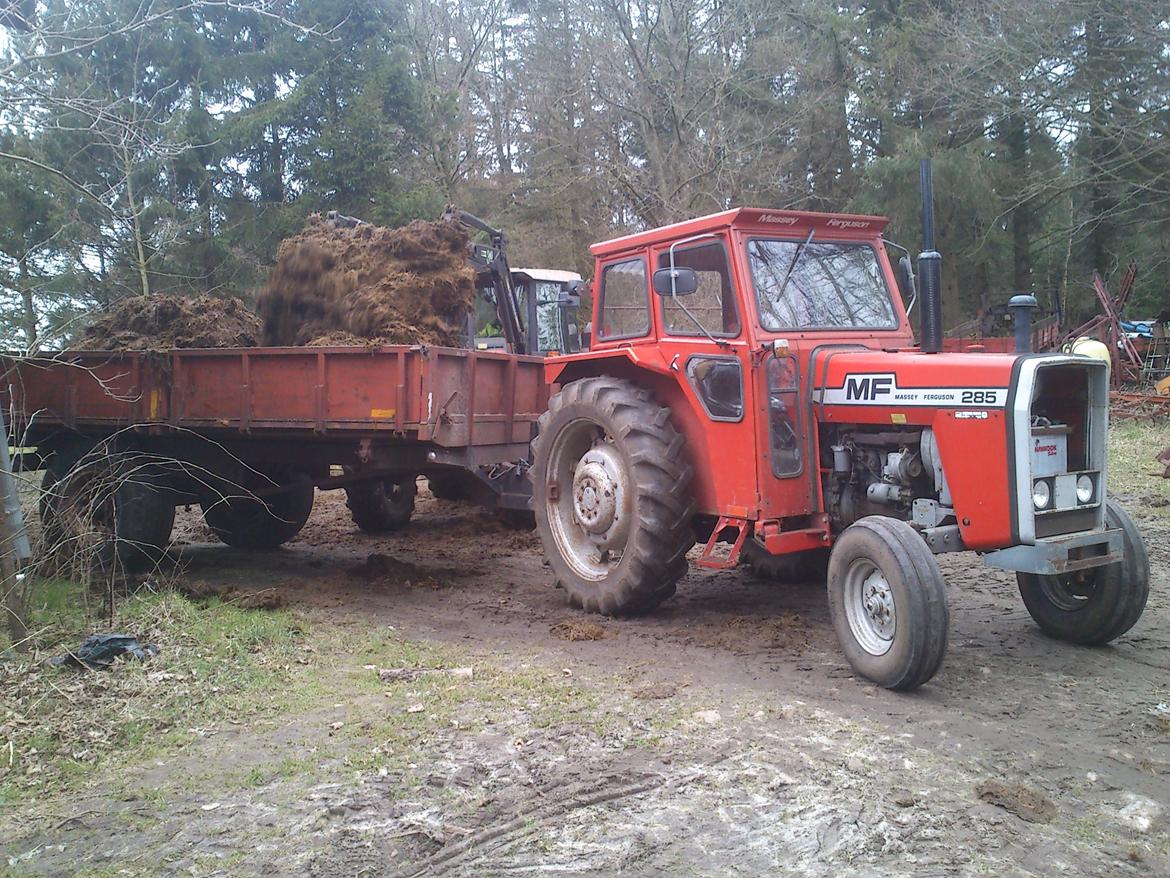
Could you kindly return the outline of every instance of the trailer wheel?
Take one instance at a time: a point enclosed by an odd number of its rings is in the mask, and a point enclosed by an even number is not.
[[[1106,506],[1106,523],[1123,531],[1123,560],[1107,566],[1061,575],[1017,574],[1018,587],[1028,612],[1043,631],[1052,637],[1080,644],[1102,644],[1113,640],[1125,633],[1139,620],[1145,608],[1149,592],[1149,562],[1143,538],[1131,518],[1117,502],[1108,498]]]
[[[435,498],[447,501],[461,501],[468,500],[471,496],[474,485],[469,482],[467,477],[456,474],[427,475],[428,487]]]
[[[741,552],[741,557],[753,575],[759,579],[784,583],[796,583],[813,582],[822,583],[826,581],[830,554],[828,549],[809,550],[780,555],[773,555],[769,553],[749,536],[744,542]]]
[[[541,417],[530,476],[534,486],[533,507],[543,546],[557,579],[577,607],[609,615],[646,612],[674,593],[677,581],[687,570],[686,552],[694,543],[691,521],[695,508],[690,492],[692,468],[686,461],[684,438],[671,425],[669,410],[657,404],[650,393],[627,381],[607,376],[573,381],[550,399],[548,411]]]
[[[308,520],[314,502],[315,488],[308,475],[298,472],[269,475],[273,482],[287,486],[287,490],[262,497],[249,496],[247,491],[238,491],[236,496],[221,497],[200,503],[205,522],[222,542],[232,547],[253,550],[268,550],[277,548],[297,535]],[[269,483],[264,486],[256,485],[253,490],[273,486]]]
[[[831,553],[828,574],[828,594],[831,617],[843,651],[853,668],[861,675],[888,689],[913,690],[933,677],[941,665],[947,646],[949,615],[944,580],[933,555],[919,534],[903,521],[879,516],[868,516],[857,521],[840,535]]]
[[[64,563],[102,568],[118,566],[127,571],[150,569],[161,561],[169,542],[175,516],[175,503],[164,487],[165,478],[149,457],[140,457],[132,452],[109,453],[95,450],[87,442],[56,451],[47,464],[42,481],[39,506],[47,551]]]
[[[411,475],[392,479],[376,480],[354,484],[346,487],[347,503],[352,519],[359,529],[367,533],[382,533],[400,529],[408,523],[413,512],[417,487],[417,476]]]

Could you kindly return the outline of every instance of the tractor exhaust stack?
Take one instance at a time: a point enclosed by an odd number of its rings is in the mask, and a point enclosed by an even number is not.
[[[941,262],[941,254],[935,250],[933,190],[931,158],[925,156],[920,162],[920,183],[923,224],[923,249],[918,258],[921,289],[921,319],[920,348],[925,353],[938,353],[942,348]]]

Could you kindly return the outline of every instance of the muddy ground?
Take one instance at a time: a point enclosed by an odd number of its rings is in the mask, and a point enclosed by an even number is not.
[[[186,581],[249,590],[272,588],[324,638],[312,659],[324,682],[301,708],[246,725],[211,724],[181,751],[96,779],[80,797],[45,801],[0,814],[15,874],[380,875],[956,875],[1169,875],[1170,866],[1170,679],[1169,520],[1138,497],[1127,498],[1149,542],[1154,579],[1150,605],[1138,626],[1111,647],[1080,649],[1043,637],[1028,618],[1009,575],[981,566],[972,555],[943,557],[952,609],[950,652],[940,675],[915,694],[888,693],[855,677],[836,648],[821,585],[777,586],[754,582],[745,571],[691,571],[672,600],[646,619],[611,620],[577,614],[552,587],[535,534],[507,530],[486,512],[433,500],[423,491],[413,524],[399,534],[370,538],[353,530],[339,494],[319,494],[314,516],[299,538],[279,553],[251,554],[212,544],[197,518],[180,521]],[[401,664],[405,643],[422,666],[467,667],[457,674],[378,678],[384,662]]]

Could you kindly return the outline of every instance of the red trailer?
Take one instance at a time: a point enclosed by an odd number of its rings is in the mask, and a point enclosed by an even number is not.
[[[68,352],[34,358],[4,358],[5,378],[0,391],[17,445],[35,449],[46,471],[42,517],[66,539],[80,520],[99,526],[123,563],[154,559],[168,540],[176,505],[200,503],[209,526],[228,544],[252,548],[272,548],[292,538],[307,520],[315,489],[345,488],[355,522],[366,531],[390,531],[410,519],[417,475],[459,475],[479,486],[478,500],[526,510],[529,494],[523,472],[536,420],[548,405],[543,358],[501,353],[415,346],[350,347],[177,350],[161,353]]]

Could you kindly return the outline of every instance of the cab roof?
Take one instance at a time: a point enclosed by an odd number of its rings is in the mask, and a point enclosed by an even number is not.
[[[666,243],[695,235],[716,232],[732,228],[805,237],[811,229],[824,232],[824,236],[870,238],[880,234],[888,223],[888,218],[879,216],[768,209],[741,207],[593,244],[589,250],[596,256],[606,256],[650,245]]]
[[[582,277],[579,273],[571,271],[551,269],[518,268],[513,270],[513,274],[523,274],[535,281],[540,281],[556,283],[565,283],[573,281],[581,281]]]

